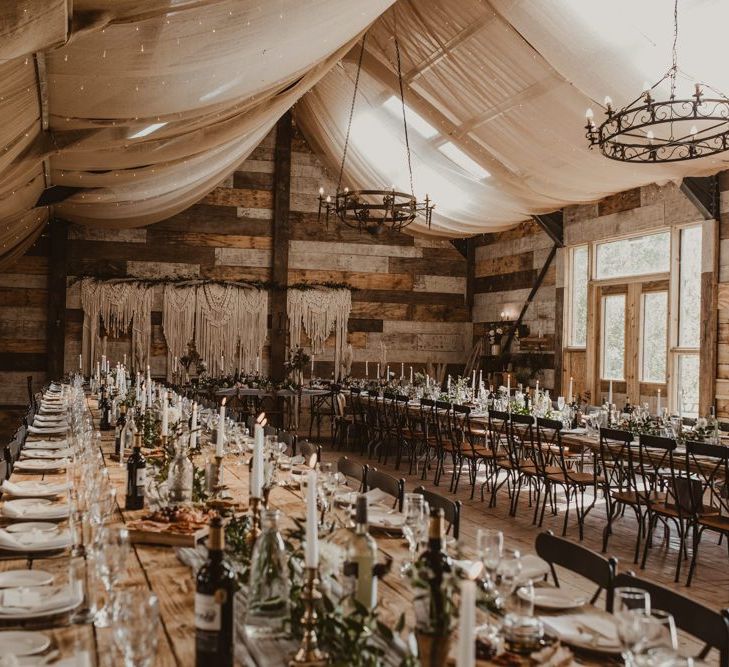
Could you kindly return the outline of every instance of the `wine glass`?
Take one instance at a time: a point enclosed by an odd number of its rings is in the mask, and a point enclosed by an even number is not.
[[[108,527],[98,531],[97,543],[95,551],[97,571],[106,591],[106,599],[104,607],[97,614],[94,621],[95,626],[100,628],[109,627],[112,617],[112,594],[116,585],[124,573],[126,560],[129,549],[128,533],[126,529],[115,527]]]
[[[495,586],[498,593],[504,604],[506,605],[516,589],[522,569],[521,556],[520,551],[516,549],[503,549],[501,558],[495,572]]]
[[[676,625],[672,614],[662,610],[652,610],[640,616],[642,623],[642,638],[636,646],[634,658],[638,665],[662,665],[676,655],[678,646]]]
[[[619,587],[615,589],[614,606],[614,612],[618,634],[622,646],[625,665],[631,666],[636,664],[634,657],[636,650],[643,638],[644,627],[645,623],[644,617],[650,613],[650,595],[642,589],[631,587]]]
[[[564,410],[566,403],[564,396],[559,396],[557,400],[557,406],[559,411],[561,412]]]
[[[404,515],[403,534],[408,542],[409,550],[409,558],[402,568],[403,573],[409,572],[416,558],[418,546],[425,514],[425,500],[423,495],[419,493],[406,493],[404,496],[404,502],[403,511]]]
[[[125,667],[149,667],[155,658],[158,639],[159,611],[159,603],[156,595],[146,588],[140,586],[126,589],[115,593],[112,613],[114,642],[123,659]]]
[[[477,549],[478,555],[482,562],[485,570],[489,588],[494,587],[494,574],[498,567],[501,561],[503,550],[503,535],[502,531],[491,529],[478,529],[477,534]]]

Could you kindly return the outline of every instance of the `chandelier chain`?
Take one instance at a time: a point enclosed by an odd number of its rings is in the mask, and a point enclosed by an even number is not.
[[[337,191],[341,189],[344,170],[347,154],[354,112],[358,90],[367,34],[365,33],[362,39],[362,43],[358,60],[357,70],[355,79],[354,90],[349,116],[341,164],[338,178]]]
[[[671,93],[670,91],[671,98],[675,98],[676,83],[676,79],[678,68],[677,43],[678,41],[678,0],[674,0],[674,31],[672,49],[672,65],[670,73],[670,83]]]
[[[408,128],[407,124],[404,97],[404,89],[401,68],[401,60],[399,44],[397,36],[397,32],[395,32],[395,45],[397,69],[402,110],[407,159],[409,176],[410,192],[414,197],[414,189],[412,168],[411,161],[411,154],[409,142]]]

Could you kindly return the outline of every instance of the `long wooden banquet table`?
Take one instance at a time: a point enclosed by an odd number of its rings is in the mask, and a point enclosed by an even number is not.
[[[125,577],[121,585],[136,585],[149,587],[159,597],[160,611],[159,640],[155,665],[159,667],[194,665],[194,624],[193,619],[194,579],[191,569],[178,560],[174,548],[147,544],[134,544],[127,560]],[[84,650],[91,652],[99,666],[120,664],[115,654],[111,629],[98,629],[89,624],[73,626],[61,617],[41,624],[24,623],[24,629],[41,629],[53,638],[62,655]],[[403,610],[407,612],[408,622],[412,624],[412,592],[398,574],[400,565],[407,556],[407,549],[402,537],[378,531],[376,537],[379,549],[394,560],[392,573],[384,578],[379,587],[379,605],[384,615],[383,620],[395,622]],[[145,510],[127,511],[123,509],[126,480],[126,469],[108,457],[113,450],[113,432],[102,432],[101,444],[111,479],[116,487],[118,505],[114,520],[119,525],[142,516]],[[67,577],[70,560],[69,550],[59,554],[27,558],[0,555],[0,571],[23,568],[43,569],[55,574],[61,582]],[[283,512],[283,526],[291,525],[292,518],[304,519],[305,503],[298,490],[280,486],[272,490],[269,503]],[[247,499],[248,467],[233,459],[224,465],[224,481],[233,498],[240,501]],[[12,481],[29,479],[38,480],[40,476],[13,472]],[[61,482],[66,476],[62,471],[55,474],[45,474],[44,479]],[[581,658],[581,664],[605,664],[599,660],[595,662]],[[94,402],[92,412],[97,417]],[[605,613],[594,608],[600,616]],[[255,663],[245,661],[246,667]]]

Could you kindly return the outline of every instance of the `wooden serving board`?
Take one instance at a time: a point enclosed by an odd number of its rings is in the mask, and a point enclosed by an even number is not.
[[[151,544],[181,547],[195,547],[199,541],[207,536],[209,532],[209,526],[203,526],[192,532],[182,532],[172,531],[164,528],[164,524],[159,524],[162,528],[158,530],[130,527],[128,525],[128,531],[129,539],[132,544]]]

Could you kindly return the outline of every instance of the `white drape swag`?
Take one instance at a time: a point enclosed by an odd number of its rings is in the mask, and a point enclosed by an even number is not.
[[[317,82],[349,50],[364,29],[394,0],[278,0],[274,3],[254,0],[75,0],[69,29],[68,0],[4,0],[0,7],[0,266],[14,260],[39,232],[49,215],[48,206],[35,206],[42,191],[53,184],[78,188],[77,193],[53,207],[55,214],[73,222],[120,227],[142,226],[167,218],[199,200],[234,170],[270,131],[277,119]]]
[[[310,339],[313,354],[320,354],[323,350],[325,342],[334,331],[335,337],[335,356],[334,360],[335,378],[339,379],[349,370],[343,367],[343,362],[347,362],[347,333],[348,321],[351,310],[351,291],[345,288],[340,289],[321,287],[307,289],[289,289],[287,295],[287,312],[289,323],[289,338],[291,347],[300,346],[302,329]]]
[[[100,323],[103,323],[108,335],[117,337],[128,332],[131,326],[131,360],[133,369],[144,369],[149,362],[151,338],[151,314],[153,290],[149,285],[134,281],[108,281],[102,282],[88,278],[81,281],[81,304],[84,314],[82,350],[84,373],[92,373],[95,364],[102,354],[99,335]]]
[[[396,30],[401,47],[406,103],[430,128],[409,117],[416,194],[429,194],[436,203],[432,233],[459,237],[507,228],[531,216],[645,184],[713,173],[725,168],[726,154],[669,165],[624,165],[588,149],[583,129],[585,108],[594,107],[598,117],[605,94],[619,107],[635,98],[646,81],[658,81],[670,64],[673,13],[665,0],[613,0],[606,11],[604,0],[401,0],[333,0],[74,0],[70,23],[67,0],[4,0],[0,7],[0,267],[18,257],[39,233],[51,213],[84,224],[123,227],[143,226],[164,219],[196,202],[235,170],[292,104],[301,130],[336,173],[341,159],[361,34],[370,27],[343,186],[408,188],[392,37]],[[714,51],[724,41],[729,5],[725,0],[687,0],[680,2],[679,94],[687,98],[696,79],[729,94],[729,71]],[[51,207],[37,205],[42,191],[53,184],[77,188],[76,193]],[[489,174],[449,159],[458,148]]]
[[[266,291],[239,286],[215,284],[178,286],[171,284],[165,286],[163,309],[163,328],[168,348],[168,376],[171,376],[174,357],[179,358],[186,354],[188,343],[194,339],[197,350],[212,374],[218,374],[221,370],[221,354],[226,367],[224,371],[229,372],[236,369],[246,372],[254,371],[257,358],[261,356],[267,333],[268,295]]]

